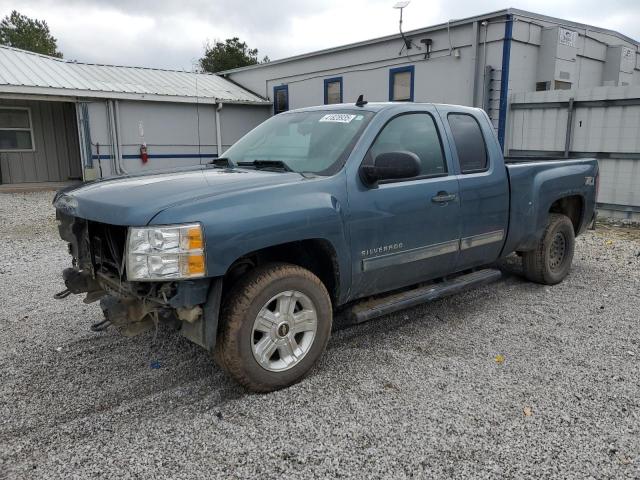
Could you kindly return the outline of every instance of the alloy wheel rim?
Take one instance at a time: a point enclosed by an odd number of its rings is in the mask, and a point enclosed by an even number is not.
[[[296,366],[306,355],[312,347],[317,329],[317,312],[315,306],[309,297],[300,291],[289,290],[277,294],[264,304],[254,321],[251,339],[251,345],[254,358],[262,368],[270,371],[279,372],[288,370]]]
[[[562,264],[566,254],[566,240],[564,234],[558,232],[554,237],[550,247],[549,258],[549,263],[551,270],[557,270]]]

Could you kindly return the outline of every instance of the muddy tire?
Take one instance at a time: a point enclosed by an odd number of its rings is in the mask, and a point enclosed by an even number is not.
[[[246,388],[256,392],[269,392],[289,386],[302,380],[317,362],[325,349],[330,336],[332,321],[332,304],[325,286],[313,273],[299,266],[281,263],[274,263],[253,269],[234,285],[223,306],[221,321],[221,328],[216,346],[215,358],[220,367]]]
[[[571,267],[575,246],[575,236],[572,222],[567,216],[551,212],[546,229],[535,250],[524,252],[522,260],[524,274],[527,279],[534,282],[549,285],[553,285],[562,281],[567,275]]]

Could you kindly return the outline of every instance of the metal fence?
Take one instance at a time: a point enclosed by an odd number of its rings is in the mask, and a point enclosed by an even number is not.
[[[598,204],[602,216],[640,221],[640,86],[623,87],[597,87],[589,89],[545,91],[513,94],[510,99],[506,150],[510,156],[542,156],[572,158],[597,157],[600,165],[600,190]]]

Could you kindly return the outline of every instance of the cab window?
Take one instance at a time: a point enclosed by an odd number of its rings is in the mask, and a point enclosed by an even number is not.
[[[447,118],[452,132],[461,171],[464,174],[474,173],[486,171],[488,167],[488,158],[487,151],[483,135],[480,126],[475,118],[468,114],[450,113]]]
[[[420,177],[443,175],[447,172],[445,159],[438,131],[432,115],[425,113],[413,113],[397,116],[387,123],[370,148],[366,163],[372,163],[376,156],[385,153],[403,151],[408,151],[417,155],[420,161],[421,168]]]

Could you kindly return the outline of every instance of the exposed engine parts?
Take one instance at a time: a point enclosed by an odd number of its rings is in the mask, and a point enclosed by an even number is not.
[[[53,297],[61,300],[72,294],[85,294],[84,303],[99,302],[106,319],[91,326],[93,331],[101,331],[111,326],[118,327],[125,336],[133,336],[157,326],[159,322],[168,323],[180,328],[183,322],[193,325],[203,317],[203,305],[206,301],[210,282],[206,279],[192,280],[177,282],[130,282],[125,279],[122,263],[124,245],[121,228],[115,226],[105,225],[65,215],[58,211],[59,230],[62,237],[69,242],[69,250],[73,257],[73,267],[63,270],[63,279],[67,288]]]

